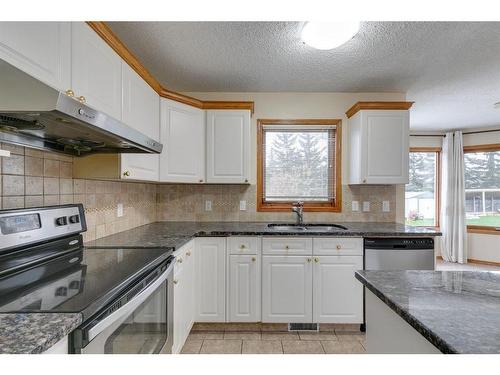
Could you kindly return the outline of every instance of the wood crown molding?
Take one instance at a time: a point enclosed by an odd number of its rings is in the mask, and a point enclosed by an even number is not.
[[[161,84],[142,64],[139,60],[118,37],[105,22],[99,21],[87,21],[86,23],[141,77],[162,97],[196,107],[202,109],[231,109],[250,110],[253,115],[254,111],[254,102],[250,101],[204,101],[179,93],[169,90],[161,85]]]
[[[355,103],[352,107],[348,109],[345,113],[348,118],[352,117],[356,113],[361,110],[408,110],[412,106],[414,102],[398,101],[379,101],[375,102],[359,102]]]

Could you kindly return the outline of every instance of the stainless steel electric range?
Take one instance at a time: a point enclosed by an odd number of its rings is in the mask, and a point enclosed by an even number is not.
[[[141,249],[125,248],[88,249],[83,245],[82,234],[87,228],[82,204],[67,205],[40,208],[7,210],[0,211],[0,312],[51,312],[55,313],[78,312],[82,314],[83,323],[70,336],[69,353],[171,353],[173,322],[173,265],[175,261],[170,249]]]

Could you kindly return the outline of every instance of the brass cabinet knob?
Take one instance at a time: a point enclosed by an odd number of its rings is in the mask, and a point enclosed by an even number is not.
[[[243,243],[241,246],[240,244],[240,249],[245,249],[246,247]]]
[[[365,183],[368,181],[365,179],[363,179],[362,182]]]
[[[289,250],[290,246],[289,248],[289,245],[285,245],[285,249],[288,250]]]
[[[256,261],[256,257],[252,257],[251,261],[252,259],[252,262],[255,262]]]
[[[128,177],[130,176],[130,171],[126,170],[128,171],[124,171],[123,174],[123,176]]]
[[[200,178],[199,183],[202,183],[203,181],[203,179],[201,179]]]
[[[187,256],[191,256],[191,252],[189,251],[187,252],[186,253]]]
[[[177,262],[179,263],[183,263],[183,259],[179,257],[178,259],[177,257]]]
[[[80,103],[84,103],[86,102],[86,98],[84,96],[80,96],[77,98]]]
[[[74,97],[74,91],[70,89],[69,89],[67,90],[66,90],[65,94],[70,97]]]
[[[245,183],[248,183],[248,179],[245,179]]]
[[[336,245],[336,249],[339,250],[341,249],[341,245]]]
[[[315,257],[314,260],[315,263],[319,263],[319,258]]]
[[[311,258],[307,258],[307,262],[310,263],[311,263],[312,259],[311,261]]]
[[[178,284],[178,280],[173,280],[173,282],[176,286]]]

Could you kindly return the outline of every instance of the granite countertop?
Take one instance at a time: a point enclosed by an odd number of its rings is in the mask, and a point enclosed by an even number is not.
[[[71,332],[81,324],[82,320],[81,314],[77,313],[4,313],[0,315],[0,354],[29,354],[42,353],[51,347]]]
[[[370,223],[352,222],[335,223],[345,226],[348,230],[340,230],[333,232],[318,232],[313,230],[301,231],[278,231],[267,227],[267,223],[263,222],[156,222],[85,243],[87,247],[125,247],[148,248],[155,247],[176,249],[182,246],[193,238],[199,236],[212,236],[261,235],[270,236],[274,235],[287,236],[333,236],[362,237],[390,237],[441,236],[440,232],[436,230],[422,227],[413,227],[395,223]]]
[[[356,271],[356,278],[443,353],[477,354],[500,353],[500,272],[444,271]]]

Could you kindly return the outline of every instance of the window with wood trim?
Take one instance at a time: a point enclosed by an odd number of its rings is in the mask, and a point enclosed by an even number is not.
[[[407,225],[415,226],[434,227],[439,227],[440,207],[440,156],[441,148],[434,148],[411,148],[409,160],[409,183],[405,188],[405,221]]]
[[[337,119],[296,120],[260,119],[258,121],[257,138],[257,211],[290,211],[293,203],[299,201],[304,202],[304,211],[322,211],[341,212],[341,120]]]
[[[465,186],[466,210],[466,221],[469,232],[487,233],[498,232],[495,228],[500,228],[500,144],[488,144],[490,145],[470,146],[464,146]]]

